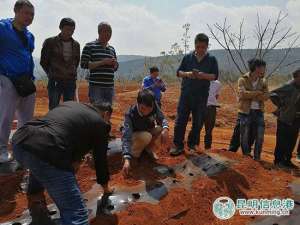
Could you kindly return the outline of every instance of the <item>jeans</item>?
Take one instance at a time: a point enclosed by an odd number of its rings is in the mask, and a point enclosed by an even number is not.
[[[239,115],[240,121],[241,143],[243,154],[248,155],[251,153],[251,147],[250,142],[251,134],[255,134],[256,135],[252,138],[255,142],[254,153],[254,159],[259,160],[260,158],[261,153],[264,140],[264,131],[265,129],[264,114],[262,111],[258,110],[250,110],[250,114],[244,114],[240,113]]]
[[[104,88],[97,85],[91,84],[89,84],[89,98],[91,103],[102,103],[104,102],[112,104],[114,95],[114,88]]]
[[[162,104],[160,99],[159,101],[157,100],[156,99],[157,104],[161,110],[162,107]]]
[[[75,175],[73,172],[61,170],[56,168],[41,160],[23,148],[19,145],[15,145],[13,148],[14,157],[22,166],[30,170],[29,185],[30,190],[32,195],[34,191],[39,192],[44,190],[45,188],[54,202],[58,208],[60,212],[62,225],[88,225],[88,213],[80,191],[77,182]]]
[[[289,125],[282,122],[278,120],[277,123],[276,141],[276,145],[274,153],[275,159],[275,163],[283,162],[287,162],[291,161],[293,149],[295,148],[299,132],[299,128],[300,120],[294,122],[293,124]],[[299,144],[298,146],[298,154],[299,152]]]
[[[73,101],[75,96],[76,85],[76,81],[75,80],[69,81],[56,81],[52,79],[49,79],[48,84],[48,88],[49,106],[49,110],[51,110],[57,106],[58,106],[62,95],[63,95],[63,101]]]
[[[11,127],[15,115],[18,122],[17,127],[19,128],[27,122],[32,119],[34,113],[35,101],[35,93],[26,97],[22,97],[18,95],[15,88],[9,78],[0,74],[0,153],[6,153],[9,139],[9,136],[11,132]]]
[[[212,144],[212,132],[214,128],[216,120],[216,114],[217,110],[215,109],[218,107],[214,106],[208,106],[207,109],[205,117],[205,123],[204,121],[205,129],[205,135],[204,139],[205,145],[205,149],[210,149]]]
[[[199,145],[200,139],[200,132],[203,126],[204,122],[207,101],[207,97],[199,96],[193,96],[192,94],[183,92],[180,97],[177,109],[177,117],[175,122],[174,135],[174,139],[173,141],[176,147],[183,149],[184,147],[184,142],[183,144],[187,124],[188,122],[190,113],[192,113],[192,128],[188,136],[188,146],[192,146]]]

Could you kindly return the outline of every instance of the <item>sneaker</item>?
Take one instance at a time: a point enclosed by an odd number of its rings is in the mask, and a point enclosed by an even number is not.
[[[296,161],[299,162],[300,162],[300,154],[296,156]]]
[[[9,162],[13,160],[12,155],[7,151],[2,151],[0,154],[0,163],[5,163]]]
[[[171,148],[171,149],[169,153],[171,156],[177,156],[183,153],[184,151],[184,149],[182,148],[175,147]]]

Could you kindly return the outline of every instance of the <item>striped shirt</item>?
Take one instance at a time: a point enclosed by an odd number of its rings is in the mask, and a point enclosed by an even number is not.
[[[105,58],[117,58],[115,50],[112,46],[108,45],[109,46],[104,47],[100,44],[98,40],[95,41],[87,43],[83,49],[81,59],[81,67],[85,69],[88,69],[89,62],[93,62],[100,61]],[[90,70],[90,74],[87,78],[90,84],[91,83],[101,87],[109,88],[114,86],[114,75],[115,69],[111,66],[106,65],[96,68],[97,69],[92,69]]]

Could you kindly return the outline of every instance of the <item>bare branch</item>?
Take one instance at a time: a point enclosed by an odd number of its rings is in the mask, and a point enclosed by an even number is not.
[[[215,24],[214,25],[215,28],[220,31],[223,37],[224,44],[220,40],[220,38],[218,38],[212,28],[207,24],[208,27],[210,32],[213,37],[220,45],[223,48],[228,52],[233,62],[240,73],[243,74],[244,72],[240,67],[238,63],[237,63],[235,58],[230,47],[229,43],[228,43],[229,41],[226,36],[227,31],[231,27],[226,25],[227,22],[226,17],[224,21],[223,27],[217,23]]]
[[[238,49],[233,38],[231,37],[235,35],[230,35],[227,29],[226,31],[225,31],[229,39],[229,41],[232,45],[239,56],[239,58],[243,65],[245,70],[247,70],[248,69],[245,61],[242,55],[241,44],[241,35],[242,25],[243,21],[240,26],[240,33],[238,38],[238,42],[239,46]]]
[[[287,48],[285,53],[283,57],[280,62],[279,62],[277,66],[274,67],[272,71],[268,74],[266,78],[269,79],[277,69],[279,69],[284,62],[291,51],[295,44],[298,40],[300,36],[298,35],[291,43],[289,47],[290,48]]]
[[[300,63],[300,59],[296,59],[298,60],[295,60],[286,64],[281,67],[281,68],[288,67],[295,64],[299,64]]]
[[[263,58],[267,53],[269,48],[274,38],[277,31],[277,29],[280,23],[284,18],[281,18],[281,10],[278,15],[276,22],[275,20],[275,25],[273,29],[272,28],[272,33],[268,43],[265,49],[265,51],[263,55]]]

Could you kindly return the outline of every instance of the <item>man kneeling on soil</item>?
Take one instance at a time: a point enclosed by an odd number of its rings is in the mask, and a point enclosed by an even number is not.
[[[128,111],[125,115],[124,127],[122,141],[122,148],[124,160],[123,172],[126,178],[129,174],[130,168],[130,160],[133,158],[139,158],[144,150],[150,154],[152,158],[157,159],[157,157],[153,150],[157,146],[168,143],[169,136],[168,129],[168,123],[160,109],[157,105],[154,95],[150,90],[144,89],[138,93],[137,101],[136,105],[130,107]]]
[[[32,224],[37,225],[53,224],[49,218],[46,203],[43,193],[45,188],[60,211],[62,225],[88,225],[88,211],[84,203],[75,175],[80,163],[85,155],[92,149],[94,159],[97,178],[97,183],[102,185],[105,193],[110,193],[108,186],[109,174],[107,162],[107,155],[108,137],[110,129],[109,121],[112,111],[111,105],[107,103],[103,103],[98,105],[93,105],[82,104],[70,101],[63,104],[52,110],[43,118],[30,121],[20,128],[13,137],[13,150],[15,158],[21,165],[30,170],[28,193],[28,207],[33,220]]]

